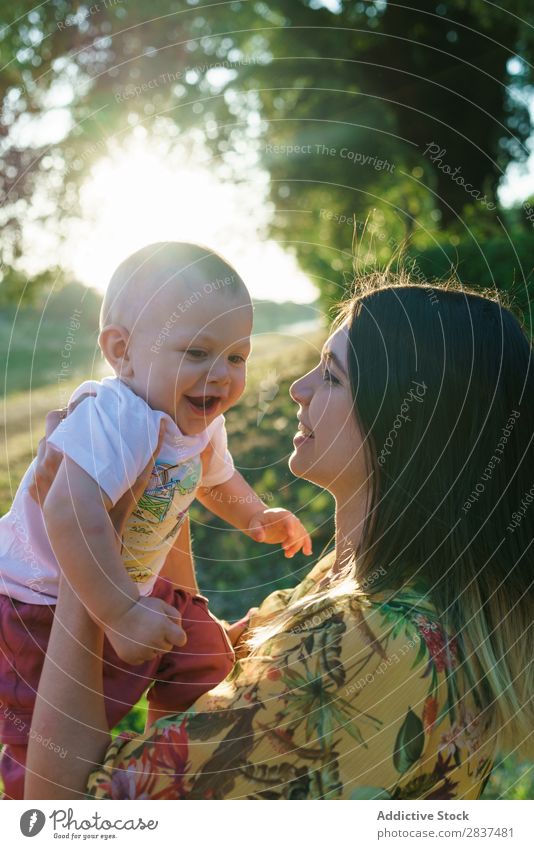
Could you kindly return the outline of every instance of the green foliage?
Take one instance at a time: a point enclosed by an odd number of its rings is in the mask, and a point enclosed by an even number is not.
[[[531,283],[534,266],[534,240],[531,234],[516,233],[514,239],[496,238],[479,241],[475,238],[467,239],[454,243],[448,242],[418,251],[416,255],[418,266],[427,279],[447,277],[452,271],[464,282],[486,287],[495,287],[508,290],[514,287]]]
[[[98,320],[101,298],[97,292],[79,284],[70,284],[62,288],[35,292],[34,306],[21,308],[5,305],[0,314],[0,359],[4,365],[1,376],[0,395],[7,395],[13,392],[33,389],[55,383],[57,388],[58,399],[53,406],[63,406],[68,398],[66,387],[73,379],[87,374],[94,369],[98,372],[101,366],[101,357],[97,344]]]
[[[534,799],[534,764],[527,762],[520,762],[512,756],[501,756],[497,759],[482,798],[487,799],[501,799],[530,800]]]
[[[452,272],[465,284],[496,289],[506,292],[511,298],[516,311],[531,334],[533,330],[533,318],[530,304],[534,296],[534,239],[530,233],[516,232],[513,238],[496,237],[479,241],[474,237],[464,239],[455,243],[447,242],[412,253],[417,269],[417,273],[428,279],[446,279]]]
[[[254,300],[254,334],[268,333],[290,325],[320,321],[322,313],[316,304],[302,304],[289,301],[278,303],[266,300]]]

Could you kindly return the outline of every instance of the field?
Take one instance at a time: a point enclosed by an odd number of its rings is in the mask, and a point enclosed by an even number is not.
[[[296,407],[287,394],[291,382],[315,363],[324,337],[323,331],[315,331],[299,337],[286,333],[267,333],[255,338],[247,391],[240,405],[227,415],[230,448],[238,467],[264,499],[274,506],[285,506],[297,512],[308,528],[314,528],[314,555],[318,556],[331,542],[333,531],[333,502],[328,494],[292,477],[287,468],[295,419]],[[227,619],[237,618],[275,589],[296,584],[304,575],[308,567],[308,559],[298,554],[293,560],[285,560],[278,549],[255,544],[196,506],[192,512],[194,547],[201,591],[210,598],[210,605],[216,614]],[[3,402],[0,471],[0,514],[7,510],[20,478],[36,451],[38,442],[44,431],[44,414],[62,403],[79,378],[49,384],[33,391],[9,395]],[[534,799],[534,778],[531,765],[520,765],[510,757],[497,765],[487,786],[484,798]],[[143,731],[145,704],[142,700],[120,726]]]

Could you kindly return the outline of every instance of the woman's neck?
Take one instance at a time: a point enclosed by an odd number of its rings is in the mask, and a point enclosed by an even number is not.
[[[341,499],[336,497],[335,528],[336,563],[332,570],[337,571],[345,565],[348,560],[357,550],[361,541],[364,525],[368,510],[367,505],[367,489],[363,487],[358,491],[353,493],[347,498]]]

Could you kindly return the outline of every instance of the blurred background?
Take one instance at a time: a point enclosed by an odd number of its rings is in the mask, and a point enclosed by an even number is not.
[[[2,412],[0,511],[7,511],[21,475],[35,453],[47,410],[64,405],[79,380],[106,373],[96,345],[100,297],[116,264],[145,243],[167,239],[199,240],[221,251],[245,278],[256,303],[255,335],[247,393],[239,407],[228,415],[230,445],[238,466],[266,501],[294,509],[314,532],[315,556],[331,543],[333,507],[329,494],[291,477],[287,469],[296,410],[287,393],[290,382],[316,363],[331,309],[349,290],[355,272],[401,258],[419,282],[445,279],[453,271],[465,284],[506,291],[530,334],[534,231],[533,83],[534,9],[528,0],[510,0],[503,6],[481,0],[400,4],[382,0],[230,0],[226,2],[111,0],[82,4],[51,0],[41,4],[3,0],[0,15],[0,220],[0,345]],[[302,555],[286,561],[277,548],[266,551],[195,506],[192,529],[201,587],[218,616],[238,617],[272,590],[298,582],[310,565]],[[533,766],[505,758],[491,777],[485,797],[534,798]]]

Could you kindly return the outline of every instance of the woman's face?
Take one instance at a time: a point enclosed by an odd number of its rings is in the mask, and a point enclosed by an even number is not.
[[[352,394],[348,371],[347,353],[349,340],[347,326],[343,325],[329,337],[323,348],[320,362],[314,369],[292,384],[290,390],[291,398],[300,405],[298,413],[299,429],[294,438],[294,451],[289,460],[289,467],[293,473],[329,490],[337,498],[351,496],[367,479],[363,440],[354,415]]]

